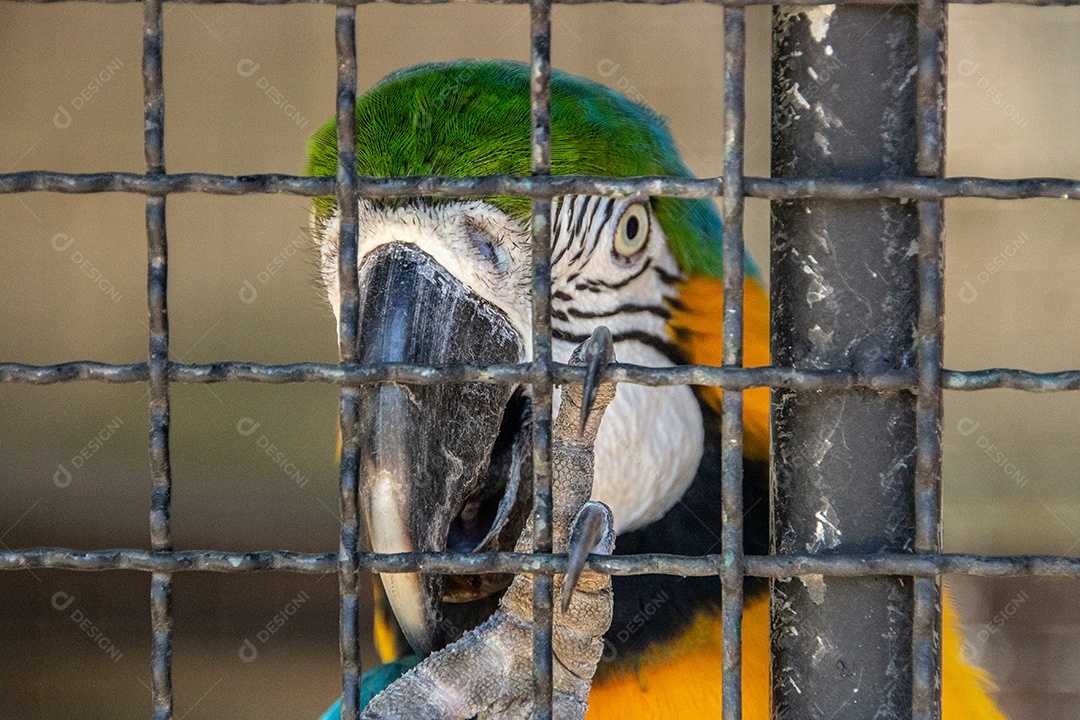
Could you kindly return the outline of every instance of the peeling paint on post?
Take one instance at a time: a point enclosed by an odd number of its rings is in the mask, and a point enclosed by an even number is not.
[[[802,369],[841,369],[872,373],[916,367],[918,224],[915,204],[894,200],[843,201],[797,200],[773,202],[771,274],[773,364]],[[908,7],[822,6],[814,8],[776,7],[773,21],[772,176],[857,179],[916,175],[916,17]],[[783,554],[912,551],[914,538],[915,396],[909,392],[880,393],[869,390],[809,391],[773,389],[773,503],[772,552]],[[771,582],[774,718],[910,718],[912,585],[909,578],[843,578],[813,576]]]

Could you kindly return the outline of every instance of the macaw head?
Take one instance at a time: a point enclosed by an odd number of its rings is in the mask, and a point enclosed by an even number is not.
[[[358,261],[360,310],[357,356],[362,363],[399,362],[429,365],[526,362],[531,354],[529,199],[494,196],[483,200],[360,200]],[[512,550],[531,506],[530,388],[473,383],[408,386],[389,383],[362,387],[359,430],[361,511],[370,547],[376,552]],[[554,358],[561,361],[600,324],[611,328],[619,361],[654,366],[672,365],[685,359],[668,328],[673,312],[678,312],[680,287],[688,277],[720,277],[720,219],[710,201],[644,197],[567,196],[552,201],[552,313]],[[464,61],[417,66],[387,77],[357,101],[358,171],[367,176],[526,174],[530,173],[529,68],[510,62]],[[667,512],[692,482],[703,452],[703,415],[691,388],[623,385],[607,413],[597,439],[593,497],[611,506],[617,533],[643,526]],[[552,173],[612,176],[689,175],[660,116],[597,83],[557,72],[552,77]],[[381,577],[396,618],[413,648],[422,655],[454,639],[489,614],[510,577],[387,574]],[[313,227],[320,250],[322,278],[335,315],[339,308],[337,257],[339,216],[333,198],[319,198],[314,203]],[[332,175],[336,172],[336,129],[333,120],[314,134],[309,146],[309,174]]]

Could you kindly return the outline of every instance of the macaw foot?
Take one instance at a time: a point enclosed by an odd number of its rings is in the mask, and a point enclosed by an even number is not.
[[[582,571],[589,552],[611,554],[615,540],[611,510],[603,503],[589,500],[592,489],[594,462],[593,446],[604,411],[615,396],[615,384],[600,382],[606,365],[614,359],[611,333],[602,326],[574,351],[569,362],[587,367],[584,385],[564,386],[560,409],[552,429],[552,522],[554,551],[569,553],[568,573],[554,578],[555,592],[561,597],[554,610],[553,641],[553,713],[556,718],[583,718],[591,681],[603,651],[603,637],[612,619],[612,593],[610,576]],[[528,718],[532,716],[533,582],[531,574],[516,575],[492,617],[457,641],[427,658],[372,699],[362,717],[406,719]],[[515,547],[518,552],[531,552],[533,531],[530,518]]]

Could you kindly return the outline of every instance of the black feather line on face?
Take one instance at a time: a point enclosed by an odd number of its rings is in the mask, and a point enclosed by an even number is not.
[[[652,266],[652,257],[647,257],[641,268],[617,283],[609,283],[602,280],[597,280],[593,281],[598,285],[611,290],[617,290],[626,286],[646,272]]]
[[[554,226],[553,242],[555,253],[552,258],[551,263],[551,267],[555,267],[564,255],[567,249],[566,244],[558,245],[557,238],[565,236],[567,232],[566,226],[569,220],[570,216],[569,212],[572,205],[572,199],[569,195],[561,198],[555,198],[552,200],[553,206],[552,211],[556,219]]]
[[[604,318],[611,317],[625,313],[648,313],[665,320],[670,319],[672,313],[666,307],[655,305],[650,305],[628,302],[609,310],[597,311],[584,311],[571,307],[566,310],[561,319],[569,319],[565,316],[571,316],[575,318],[588,319]]]
[[[598,211],[602,210],[604,214],[602,219],[596,227],[597,237],[610,216],[610,212],[613,201],[609,198],[591,196],[589,202],[593,207],[583,212],[583,216],[587,215],[587,223],[583,231],[577,230],[581,223],[581,216],[575,227],[575,232],[572,239],[577,246],[577,253],[568,261],[567,266],[574,266],[582,256],[586,254],[586,260],[590,256],[595,243],[589,246],[589,239],[592,234]],[[595,199],[595,204],[591,201]]]
[[[684,279],[678,275],[670,273],[662,268],[658,266],[653,269],[657,274],[660,280],[665,284],[671,286],[677,285],[679,283]]]
[[[596,232],[587,234],[589,243],[586,252],[586,263],[591,257],[599,242],[604,229],[611,220],[615,205],[615,201],[610,198],[604,198],[602,210],[603,213],[597,225]]]
[[[571,238],[582,238],[582,225],[587,215],[592,214],[587,210],[589,201],[588,196],[577,196],[572,211],[576,217],[574,228],[571,234]]]

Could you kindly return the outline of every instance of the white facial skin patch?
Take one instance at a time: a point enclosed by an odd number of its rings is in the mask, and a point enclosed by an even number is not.
[[[555,325],[572,339],[553,341],[553,358],[566,363],[578,337],[587,337],[597,325],[607,325],[616,338],[615,353],[619,362],[661,367],[674,364],[662,351],[636,338],[648,335],[668,340],[665,314],[639,308],[663,308],[676,292],[671,279],[681,276],[658,222],[648,214],[648,242],[628,258],[614,251],[619,217],[629,205],[647,203],[647,198],[597,199],[564,197],[553,202],[553,314]],[[625,533],[660,518],[676,503],[693,481],[703,452],[704,430],[700,408],[691,388],[684,386],[651,388],[623,383],[608,411],[597,437],[593,499],[603,501],[613,510],[616,533]],[[359,264],[378,246],[396,242],[416,245],[482,298],[504,311],[524,341],[526,361],[531,355],[531,271],[528,233],[521,223],[488,203],[472,201],[379,206],[362,199],[359,204],[358,239]],[[335,317],[339,318],[337,250],[338,214],[315,224],[321,255],[320,270]],[[596,223],[582,223],[578,237],[568,211],[574,209],[595,213]],[[563,243],[569,243],[568,252],[559,253]]]

